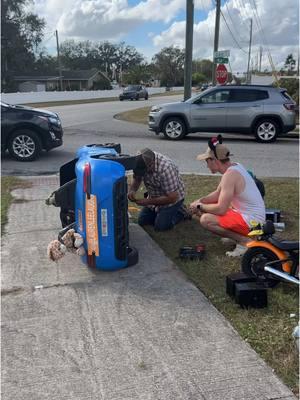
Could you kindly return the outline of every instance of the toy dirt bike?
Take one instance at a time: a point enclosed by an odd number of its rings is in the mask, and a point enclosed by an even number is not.
[[[272,221],[268,221],[262,226],[258,225],[252,228],[248,236],[254,239],[247,244],[248,249],[242,259],[242,264],[241,266],[244,273],[249,276],[254,276],[268,287],[274,287],[282,280],[298,284],[299,286],[299,241],[293,241],[281,240],[273,236],[275,232],[275,228]]]

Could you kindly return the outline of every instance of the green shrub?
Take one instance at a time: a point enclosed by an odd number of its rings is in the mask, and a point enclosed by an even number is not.
[[[283,78],[279,80],[279,83],[280,87],[288,89],[286,90],[293,99],[299,106],[299,79],[295,78],[286,79]]]

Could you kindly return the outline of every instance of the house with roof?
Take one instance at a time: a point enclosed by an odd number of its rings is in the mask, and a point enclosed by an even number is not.
[[[110,89],[111,87],[109,78],[103,73],[94,67],[93,69],[87,70],[63,70],[61,78],[58,74],[46,75],[37,75],[31,74],[19,76],[14,76],[14,80],[18,83],[18,88],[20,92],[52,91],[60,90],[60,78],[62,81],[62,90],[67,91],[67,90],[74,91]]]

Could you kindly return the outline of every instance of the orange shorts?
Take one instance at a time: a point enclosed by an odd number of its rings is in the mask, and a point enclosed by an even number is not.
[[[247,236],[250,230],[249,226],[248,225],[243,218],[240,213],[231,209],[229,209],[224,215],[220,216],[216,216],[218,220],[220,226],[225,229],[233,231],[240,234],[244,236]]]

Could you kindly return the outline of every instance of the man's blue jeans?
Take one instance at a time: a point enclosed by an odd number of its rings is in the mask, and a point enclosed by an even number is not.
[[[180,209],[184,201],[183,199],[172,206],[166,207],[161,207],[157,213],[154,208],[155,207],[151,208],[147,207],[143,207],[139,215],[138,220],[138,224],[142,226],[145,225],[154,225],[155,230],[160,231],[168,230],[173,228],[176,224],[183,220],[184,216]]]

